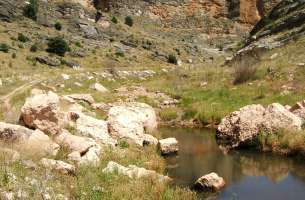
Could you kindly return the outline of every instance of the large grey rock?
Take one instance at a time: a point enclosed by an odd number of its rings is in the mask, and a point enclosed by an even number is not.
[[[157,126],[157,121],[156,115],[154,109],[150,106],[146,104],[142,103],[125,103],[120,105],[116,105],[111,108],[108,113],[108,122],[111,135],[116,138],[120,139],[124,138],[130,140],[135,143],[142,146],[145,142],[145,133],[149,133],[153,131]]]
[[[248,145],[252,143],[257,137],[260,132],[272,133],[276,133],[278,131],[286,129],[292,131],[296,131],[301,130],[303,122],[301,118],[291,112],[280,104],[276,103],[270,105],[265,109],[262,105],[252,105],[246,106],[242,108],[238,111],[232,113],[223,119],[218,127],[216,136],[219,142],[221,147],[225,150],[229,150],[236,147],[243,145]]]
[[[216,135],[217,139],[221,140],[223,148],[233,148],[237,147],[241,144],[247,143],[257,136],[261,125],[264,121],[263,116],[265,112],[265,108],[260,105],[250,105],[242,108],[238,111],[236,111],[227,116],[222,120],[217,129],[217,133]]]

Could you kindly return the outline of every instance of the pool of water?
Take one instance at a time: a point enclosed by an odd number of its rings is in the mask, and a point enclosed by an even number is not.
[[[179,142],[179,153],[175,156],[166,157],[167,165],[167,172],[170,177],[174,178],[176,184],[180,186],[190,186],[200,177],[211,172],[215,172],[224,178],[227,184],[225,188],[217,194],[201,194],[203,198],[212,196],[218,199],[225,200],[229,199],[262,200],[268,199],[285,200],[294,200],[305,199],[305,158],[290,158],[246,150],[234,151],[227,154],[223,154],[218,147],[215,139],[215,135],[214,131],[208,130],[186,129],[168,128],[161,128],[162,137],[175,137]]]

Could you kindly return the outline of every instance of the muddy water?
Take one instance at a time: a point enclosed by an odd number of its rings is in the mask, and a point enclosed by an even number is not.
[[[294,200],[305,199],[305,158],[289,158],[268,154],[264,154],[246,150],[233,152],[227,155],[223,154],[219,149],[216,143],[214,132],[209,130],[180,129],[162,128],[161,131],[163,137],[176,137],[180,144],[180,150],[177,156],[167,157],[167,172],[169,176],[175,179],[175,183],[180,186],[190,186],[201,176],[214,171],[224,178],[227,184],[226,188],[217,194],[199,194],[203,198],[214,196],[216,199],[261,200],[269,199],[284,200]]]

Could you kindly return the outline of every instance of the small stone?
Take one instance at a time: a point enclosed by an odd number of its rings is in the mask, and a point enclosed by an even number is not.
[[[64,80],[69,80],[70,78],[70,76],[66,74],[61,74],[61,76],[62,76]]]
[[[59,160],[55,160],[43,158],[40,162],[42,166],[51,170],[53,170],[63,174],[75,174],[75,167],[72,165]]]
[[[106,88],[102,85],[100,83],[96,83],[92,85],[91,86],[90,88],[99,92],[104,93],[109,92],[107,88]]]
[[[179,149],[178,142],[175,138],[169,138],[165,139],[159,140],[159,147],[161,151],[162,154],[165,155],[175,153],[177,153]]]
[[[225,182],[223,178],[218,176],[215,172],[208,174],[203,176],[196,181],[194,187],[199,190],[206,191],[215,191],[215,192],[220,190],[221,189],[225,186]]]

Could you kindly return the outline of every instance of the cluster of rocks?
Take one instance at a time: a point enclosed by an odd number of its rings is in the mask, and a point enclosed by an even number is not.
[[[159,91],[153,92],[148,91],[147,89],[141,86],[136,86],[129,88],[123,86],[115,90],[118,94],[119,96],[124,97],[128,100],[126,101],[135,101],[137,98],[145,96],[146,97],[154,101],[158,107],[162,108],[165,107],[174,106],[178,104],[179,104],[179,100],[175,99],[164,93]]]
[[[149,134],[157,128],[157,118],[154,109],[147,104],[134,102],[113,104],[109,110],[107,121],[97,119],[85,113],[86,109],[77,102],[82,100],[90,105],[96,105],[94,98],[89,94],[73,94],[59,97],[56,93],[33,89],[31,96],[27,98],[21,110],[20,123],[25,126],[0,122],[0,141],[8,145],[12,149],[1,149],[14,160],[19,159],[28,154],[41,159],[40,164],[50,170],[65,174],[74,174],[76,166],[85,165],[98,165],[102,154],[104,146],[117,146],[119,140],[123,139],[140,146],[149,145],[159,145],[163,154],[165,154],[178,151],[178,142],[170,140],[160,140],[160,143],[156,138]],[[54,160],[47,158],[58,154],[60,147],[68,151],[67,159],[69,163],[58,160]],[[17,152],[22,152],[22,156]],[[143,169],[138,172],[142,173]],[[153,173],[148,171],[149,174]]]
[[[217,128],[217,132],[216,136],[220,144],[221,148],[227,151],[234,148],[241,146],[248,146],[254,143],[259,133],[275,133],[282,130],[296,131],[296,132],[302,129],[304,124],[305,116],[305,101],[297,103],[294,107],[284,106],[278,103],[274,103],[266,107],[259,105],[249,105],[244,107],[239,110],[232,113],[223,119]]]

